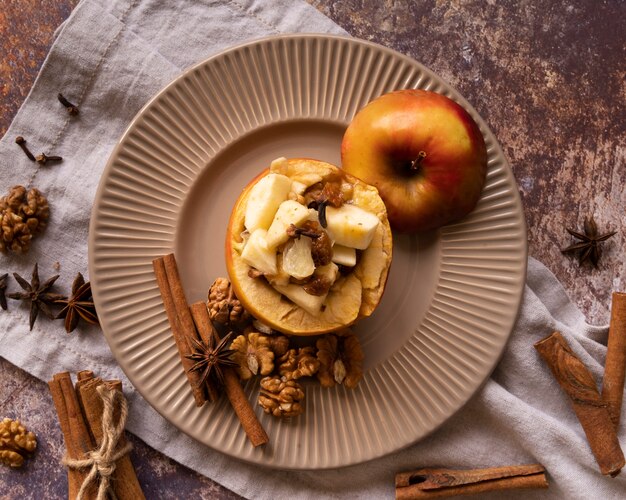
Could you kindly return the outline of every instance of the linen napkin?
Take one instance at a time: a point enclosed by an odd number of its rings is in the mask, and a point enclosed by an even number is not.
[[[49,328],[42,321],[28,334],[24,313],[14,304],[0,315],[0,356],[46,381],[56,372],[91,367],[104,377],[124,379],[131,408],[127,428],[156,449],[247,498],[392,498],[394,473],[423,466],[476,467],[541,462],[549,471],[549,491],[507,492],[506,498],[623,498],[626,493],[626,476],[610,479],[600,475],[583,433],[568,403],[531,345],[556,329],[564,333],[574,350],[600,381],[606,349],[607,327],[590,327],[554,277],[543,265],[531,258],[521,313],[504,355],[492,376],[466,406],[429,437],[397,453],[359,465],[328,471],[275,471],[241,462],[212,450],[181,433],[152,409],[126,380],[103,338],[96,330],[68,338],[61,328]],[[173,3],[165,0],[82,0],[60,30],[34,87],[0,145],[0,157],[4,159],[0,175],[2,192],[17,183],[38,187],[48,196],[53,210],[51,224],[26,257],[2,256],[3,267],[27,276],[36,261],[43,279],[54,273],[54,263],[59,262],[62,276],[59,282],[66,290],[76,272],[87,270],[87,241],[90,212],[100,175],[115,144],[136,112],[159,90],[189,66],[229,46],[271,34],[308,31],[346,34],[343,30],[302,0],[181,0]],[[25,158],[13,142],[16,135],[24,135],[35,150],[64,156],[63,162],[52,167],[38,167]],[[56,108],[59,90],[82,108],[79,116],[71,119]],[[620,429],[621,442],[626,443],[623,424]],[[503,495],[491,494],[483,498],[497,498]]]

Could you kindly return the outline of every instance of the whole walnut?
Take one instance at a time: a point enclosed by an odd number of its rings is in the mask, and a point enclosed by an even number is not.
[[[47,225],[49,217],[49,206],[47,200],[39,190],[35,188],[28,190],[22,186],[14,186],[5,197],[0,198],[0,251],[5,252],[24,253],[29,250],[32,238],[42,232]]]
[[[229,280],[219,276],[209,288],[207,305],[211,321],[225,328],[234,329],[241,331],[252,321],[252,317],[243,307],[241,303],[235,295]]]
[[[345,330],[337,334],[328,334],[318,339],[316,343],[317,349],[317,358],[320,364],[317,374],[318,379],[323,387],[331,387],[337,384],[342,384],[346,387],[351,389],[356,387],[362,377],[363,371],[362,364],[364,357],[358,338],[349,330]]]
[[[8,418],[4,418],[0,423],[0,463],[16,468],[22,466],[26,457],[30,456],[35,450],[37,445],[37,441],[34,433],[27,431],[25,427],[17,420],[12,420]]]
[[[305,394],[300,385],[294,380],[283,377],[275,376],[263,378],[260,383],[261,388],[258,400],[260,406],[264,409],[265,413],[270,414],[276,417],[292,417],[300,415],[304,411],[303,402]]]
[[[288,350],[285,354],[278,359],[279,366],[278,369],[280,375],[286,378],[295,380],[305,376],[314,376],[320,365],[313,347],[303,347],[298,349],[293,348]]]

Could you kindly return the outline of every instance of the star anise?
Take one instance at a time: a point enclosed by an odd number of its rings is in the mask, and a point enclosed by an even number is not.
[[[599,236],[596,223],[593,217],[585,218],[584,225],[584,234],[574,230],[567,228],[569,233],[581,242],[575,243],[561,250],[561,253],[578,252],[579,263],[582,265],[585,261],[589,260],[596,269],[601,255],[601,249],[599,243],[608,239],[617,233],[613,231]]]
[[[211,375],[216,379],[218,383],[223,384],[224,380],[223,368],[230,366],[234,367],[238,364],[229,357],[235,352],[227,347],[234,333],[230,332],[219,341],[216,346],[214,342],[206,343],[193,338],[195,350],[191,355],[187,355],[186,357],[196,362],[190,369],[192,371],[202,371],[202,375],[201,384],[204,385]]]
[[[8,309],[7,308],[7,303],[5,294],[7,286],[7,281],[8,273],[6,273],[1,276],[0,277],[0,306],[4,310]]]
[[[68,298],[63,298],[55,302],[64,306],[56,317],[56,319],[65,318],[65,328],[67,333],[71,333],[77,326],[80,318],[91,324],[99,325],[99,322],[92,295],[90,282],[85,282],[84,278],[81,273],[78,273],[72,285],[71,296]]]
[[[64,298],[62,295],[49,292],[59,275],[55,275],[48,279],[43,283],[40,282],[37,263],[35,264],[32,273],[32,278],[30,283],[16,273],[12,273],[18,283],[24,291],[8,294],[8,297],[17,300],[30,301],[30,312],[29,321],[31,331],[40,310],[51,319],[54,319],[54,315],[50,306],[57,301]]]

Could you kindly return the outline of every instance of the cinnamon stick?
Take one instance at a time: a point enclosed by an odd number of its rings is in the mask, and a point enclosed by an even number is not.
[[[91,437],[85,420],[80,408],[79,402],[68,372],[63,372],[55,375],[48,383],[56,410],[66,446],[67,456],[71,459],[84,459],[86,454],[94,448],[94,443]],[[68,469],[68,498],[71,500],[75,499],[88,473],[86,470]],[[95,483],[87,489],[87,498],[96,498],[97,490]]]
[[[192,338],[197,337],[188,308],[173,253],[169,255],[153,260],[153,268],[174,339],[177,346],[183,367],[191,387],[195,402],[198,407],[202,406],[207,400],[205,389],[202,383],[201,373],[190,370],[194,362],[185,356],[193,354]],[[186,316],[182,311],[187,311]]]
[[[592,451],[603,475],[616,476],[625,465],[625,459],[617,438],[615,427],[609,415],[608,406],[602,399],[598,391],[593,377],[581,360],[577,357],[559,332],[555,332],[534,345],[536,349],[550,368],[559,385],[570,398],[574,411],[583,428]]]
[[[490,491],[513,489],[547,488],[548,484],[545,473],[545,468],[539,464],[501,467],[484,469],[460,470],[437,468],[424,468],[409,472],[404,472],[397,474],[395,479],[396,493],[396,499],[401,500],[440,498],[458,495],[467,495],[483,493]]]
[[[224,375],[224,384],[225,392],[242,426],[253,446],[256,447],[267,443],[269,438],[258,419],[241,385],[238,377],[235,371],[228,366],[223,369]],[[213,335],[214,342],[219,342],[220,338],[210,319],[208,311],[205,304],[201,302],[192,305],[191,308],[194,320],[203,339]]]
[[[605,368],[602,389],[602,398],[608,405],[608,411],[616,429],[619,425],[626,372],[626,293],[618,292],[613,292],[612,299],[611,314]]]
[[[78,381],[87,380],[94,378],[94,374],[93,371],[87,370],[83,370],[78,372],[77,373],[77,379]]]
[[[117,380],[113,381],[104,381],[100,378],[95,378],[79,378],[77,385],[77,390],[90,431],[97,446],[101,445],[103,437],[102,420],[104,405],[102,399],[97,390],[99,386],[105,384],[111,389],[121,391],[121,382]],[[111,483],[116,497],[120,499],[141,500],[145,499],[142,489],[137,478],[135,470],[128,453],[117,460]],[[118,441],[116,449],[121,449],[127,445],[126,435],[122,435]],[[119,409],[114,416],[115,421],[119,420]]]

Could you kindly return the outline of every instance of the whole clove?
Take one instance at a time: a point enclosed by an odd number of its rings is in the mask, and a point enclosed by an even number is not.
[[[78,115],[79,114],[79,110],[77,106],[73,104],[64,97],[62,93],[58,93],[58,99],[61,104],[65,107],[69,115],[74,116]]]
[[[18,144],[20,147],[31,161],[36,161],[35,157],[31,152],[26,145],[26,140],[21,136],[17,136],[15,140],[16,144]]]
[[[42,153],[35,158],[36,162],[42,165],[46,165],[49,162],[56,162],[61,161],[64,159],[60,156],[52,155],[47,155],[44,153]]]

